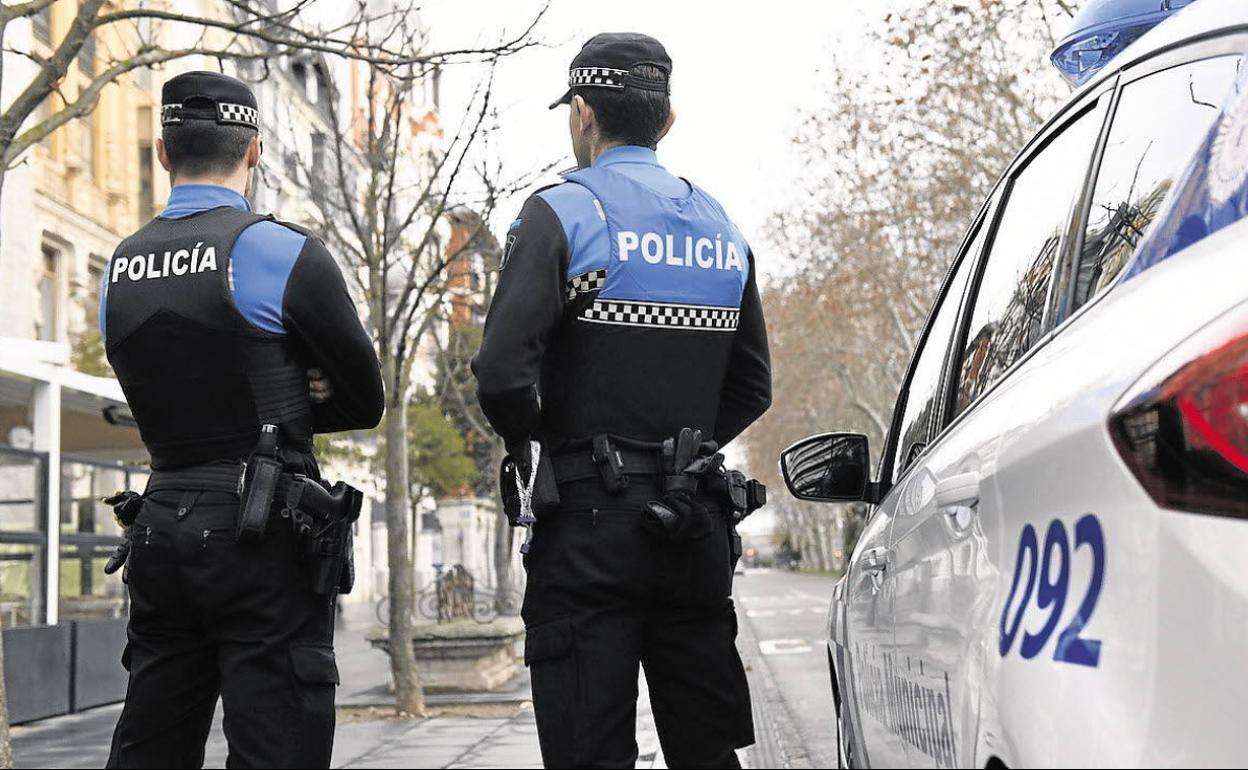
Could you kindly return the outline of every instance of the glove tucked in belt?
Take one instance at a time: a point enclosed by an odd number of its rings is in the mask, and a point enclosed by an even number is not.
[[[703,454],[702,435],[699,430],[683,428],[677,439],[667,439],[663,443],[660,455],[660,463],[663,474],[663,496],[648,502],[643,511],[642,526],[651,533],[673,542],[690,542],[706,536],[712,529],[711,517],[707,509],[695,499],[701,479],[716,470],[724,462],[721,454]]]
[[[134,530],[133,526],[142,507],[143,499],[142,494],[127,490],[117,492],[113,495],[103,499],[104,503],[113,506],[115,520],[124,529],[122,542],[118,544],[116,548],[104,566],[104,574],[113,574],[126,564],[132,547]]]

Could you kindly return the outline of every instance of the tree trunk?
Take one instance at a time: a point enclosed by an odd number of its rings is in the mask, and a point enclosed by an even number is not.
[[[7,688],[3,677],[4,666],[3,637],[0,633],[0,768],[8,769],[13,767],[10,737],[9,720],[7,705]]]
[[[407,421],[404,389],[395,385],[395,365],[388,360],[385,365],[386,377],[392,388],[387,395],[387,415],[385,421],[385,454],[386,480],[385,493],[389,574],[389,643],[397,709],[399,713],[423,717],[427,714],[412,643],[413,593],[413,567],[408,538],[408,515],[409,507]]]
[[[8,712],[7,705],[7,687],[4,675],[4,659],[2,634],[0,634],[0,768],[13,768],[12,760]],[[3,188],[7,169],[4,163],[0,162],[0,201],[3,201]],[[3,217],[0,215],[0,262],[3,262]],[[0,43],[4,40],[5,27],[0,25]]]

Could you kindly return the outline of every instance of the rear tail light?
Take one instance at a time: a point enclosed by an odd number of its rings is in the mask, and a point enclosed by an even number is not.
[[[1119,453],[1153,499],[1162,507],[1218,515],[1248,517],[1248,305],[1243,303],[1179,345],[1149,370],[1115,407],[1109,430]]]

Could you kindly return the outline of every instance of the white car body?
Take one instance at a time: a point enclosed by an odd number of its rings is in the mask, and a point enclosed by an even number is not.
[[[962,767],[1241,766],[1248,752],[1244,705],[1248,696],[1248,520],[1165,509],[1153,500],[1122,459],[1106,426],[1118,403],[1168,352],[1227,313],[1248,315],[1248,221],[1240,220],[1129,280],[1119,280],[1069,316],[1047,319],[1043,336],[962,413],[950,418],[944,411],[929,419],[927,446],[892,484],[870,516],[833,600],[828,638],[845,752],[855,767]],[[1248,1],[1200,0],[1143,37],[1076,94],[1019,156],[1015,168],[1093,99],[1116,105],[1118,88],[1165,65],[1248,51]],[[1054,581],[1048,555],[1050,528],[1064,530],[1066,590],[1056,622],[1038,593]],[[1038,536],[1045,570],[1032,590],[1019,545],[1028,527]],[[984,230],[1011,202],[1002,184],[981,216]],[[957,329],[964,329],[976,284],[962,297],[941,297],[959,304]],[[952,389],[959,364],[945,361],[940,391]],[[967,260],[993,254],[968,235]],[[1088,178],[1078,200],[1087,200],[1096,173],[1072,168]],[[1096,158],[1104,149],[1106,126],[1097,139]],[[957,359],[959,346],[950,344],[947,359]],[[882,467],[892,462],[894,437]]]

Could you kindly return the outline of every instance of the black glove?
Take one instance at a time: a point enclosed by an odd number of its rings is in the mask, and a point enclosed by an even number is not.
[[[123,529],[123,539],[117,546],[104,567],[105,574],[113,574],[126,565],[131,551],[134,531],[133,526],[143,504],[143,498],[140,493],[128,491],[117,491],[114,495],[103,499],[104,503],[113,506],[115,520]]]
[[[712,528],[711,516],[705,507],[694,499],[689,491],[681,489],[668,492],[658,499],[648,502],[643,510],[642,527],[648,532],[671,542],[682,543],[697,540],[709,534]]]
[[[523,478],[527,481],[530,474],[532,465],[531,446],[531,440],[526,436],[523,440],[514,442],[506,442],[505,446],[508,456],[513,462]]]

